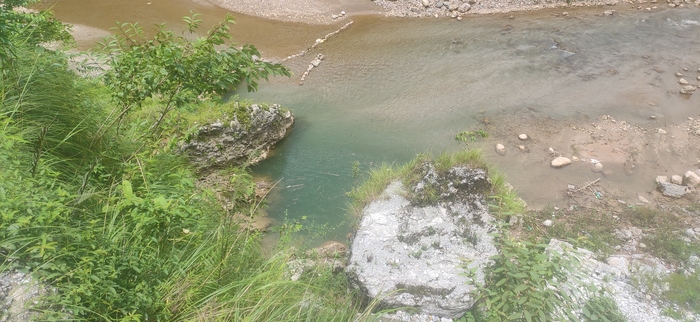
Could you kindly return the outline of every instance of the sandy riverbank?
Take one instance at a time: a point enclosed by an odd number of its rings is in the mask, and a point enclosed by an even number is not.
[[[641,10],[657,10],[661,8],[678,8],[688,6],[700,6],[700,0],[546,0],[372,0],[221,0],[209,0],[210,2],[228,10],[254,16],[283,21],[313,24],[332,24],[347,17],[340,13],[345,13],[349,16],[364,14],[383,14],[387,16],[408,17],[444,17],[461,18],[466,15],[531,11],[555,8],[606,7],[622,5],[626,8]],[[609,10],[605,15],[613,15]]]
[[[353,15],[364,14],[381,14],[384,10],[379,6],[368,0],[253,0],[208,0],[212,3],[231,11],[264,18],[289,22],[299,22],[311,24],[333,24],[344,19],[342,12]]]

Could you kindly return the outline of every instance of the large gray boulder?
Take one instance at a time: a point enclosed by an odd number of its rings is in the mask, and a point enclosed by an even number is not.
[[[270,105],[263,105],[253,104],[247,107],[242,107],[233,115],[227,116],[225,121],[220,120],[200,126],[190,140],[181,146],[181,150],[188,154],[193,162],[201,169],[219,168],[231,165],[253,164],[265,158],[272,146],[285,137],[289,132],[294,120],[292,113],[276,104]]]
[[[471,279],[464,274],[467,270],[475,269],[476,281],[483,281],[483,268],[489,265],[489,258],[497,252],[488,233],[493,231],[493,218],[489,215],[484,195],[491,185],[485,170],[456,166],[444,171],[439,171],[430,163],[425,163],[418,170],[421,180],[408,188],[398,180],[390,184],[379,198],[365,208],[351,247],[351,254],[346,272],[352,284],[370,299],[380,299],[382,308],[412,307],[418,309],[419,313],[449,318],[456,318],[462,315],[474,304],[475,288]]]

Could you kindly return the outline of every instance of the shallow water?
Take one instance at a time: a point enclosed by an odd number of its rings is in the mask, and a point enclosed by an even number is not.
[[[199,14],[198,18],[202,20],[201,31],[204,32],[223,20],[230,12],[203,0],[145,0],[141,1],[127,0],[45,0],[37,7],[42,8],[51,8],[57,18],[67,23],[85,25],[106,30],[116,27],[118,22],[138,22],[146,32],[153,30],[155,26],[164,23],[171,30],[185,31],[186,27],[182,18],[186,16],[190,16],[192,12]],[[232,39],[239,44],[253,43],[266,57],[281,57],[299,52],[319,36],[335,30],[338,26],[313,26],[297,23],[289,23],[257,18],[236,13],[234,16],[236,23],[231,29]],[[94,45],[93,40],[88,42],[78,41],[78,45],[84,49],[90,48]]]
[[[254,168],[256,173],[278,182],[269,199],[269,214],[278,221],[307,219],[303,222],[338,227],[326,238],[343,240],[347,232],[346,193],[359,178],[354,175],[353,163],[358,161],[361,173],[379,163],[402,163],[423,152],[437,154],[463,148],[453,139],[457,132],[481,127],[481,120],[487,118],[513,128],[519,127],[521,117],[551,118],[552,122],[587,120],[605,114],[637,124],[649,123],[648,115],[659,115],[671,123],[699,113],[700,95],[687,98],[670,92],[679,89],[674,73],[684,67],[700,69],[700,9],[692,8],[651,12],[621,10],[614,16],[596,16],[603,8],[569,10],[570,17],[554,16],[555,10],[519,15],[514,19],[499,15],[468,17],[462,21],[430,19],[409,20],[374,16],[354,17],[355,23],[305,56],[286,61],[296,74],[290,79],[276,79],[261,85],[258,93],[238,93],[242,98],[279,103],[291,109],[298,118],[294,130],[274,151],[275,155]],[[253,30],[253,35],[245,39],[280,57],[296,53],[327,33],[329,28],[276,23],[247,17],[245,30]],[[526,200],[538,198],[538,190],[518,171],[525,171],[512,160],[497,162]],[[317,52],[327,57],[308,77],[303,86],[298,85],[300,76]],[[621,176],[617,179],[632,185],[643,179]],[[545,204],[554,200],[539,198],[537,202]],[[666,71],[661,74],[652,70],[655,66]],[[187,1],[179,0],[172,6],[185,5]],[[276,31],[298,28],[288,34]]]
[[[281,80],[262,86],[260,92],[242,97],[281,103],[291,108],[299,119],[293,134],[279,146],[276,156],[256,167],[255,171],[281,181],[269,212],[276,218],[307,216],[319,222],[337,222],[345,217],[346,193],[353,182],[352,163],[358,160],[364,169],[382,162],[405,162],[421,152],[440,153],[462,148],[453,138],[459,131],[481,127],[479,121],[485,117],[518,126],[518,115],[552,118],[556,120],[581,120],[607,114],[630,122],[645,123],[652,114],[663,115],[669,120],[678,120],[697,113],[698,98],[685,99],[666,90],[678,90],[673,73],[681,66],[700,66],[700,28],[693,23],[700,12],[696,9],[655,13],[625,12],[616,17],[596,17],[582,11],[579,18],[553,17],[545,12],[512,20],[499,16],[474,17],[458,22],[451,20],[410,20],[369,17],[360,19],[347,31],[321,45],[318,51],[327,57],[321,66],[313,71],[303,86]],[[526,200],[539,198],[534,183],[519,179],[521,167],[501,161],[500,165]],[[311,58],[292,63],[300,73]],[[655,65],[666,70],[663,78],[651,70]],[[539,204],[555,201],[541,198]],[[634,180],[621,175],[618,180]],[[342,228],[335,236],[341,238]]]

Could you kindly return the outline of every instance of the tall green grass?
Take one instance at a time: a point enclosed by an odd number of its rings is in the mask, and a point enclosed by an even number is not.
[[[351,199],[349,206],[349,213],[355,217],[359,217],[366,206],[373,201],[380,197],[389,184],[394,181],[399,180],[406,186],[413,185],[422,179],[422,174],[420,167],[426,162],[433,162],[437,171],[446,171],[455,166],[465,166],[473,168],[481,168],[486,170],[491,181],[491,188],[487,196],[490,201],[489,205],[493,213],[501,219],[505,219],[509,216],[521,213],[525,210],[525,204],[517,195],[515,190],[508,184],[504,175],[486,162],[480,150],[463,150],[453,153],[443,154],[434,159],[426,154],[420,154],[414,159],[403,165],[389,165],[385,164],[370,170],[366,180],[361,184],[353,188],[348,194]]]
[[[1,107],[1,112],[12,119],[14,124],[22,129],[27,149],[31,151],[33,156],[32,169],[35,173],[38,162],[47,162],[55,169],[59,169],[67,175],[74,175],[86,164],[93,161],[106,147],[106,142],[97,140],[94,136],[103,116],[102,112],[105,106],[100,86],[81,79],[66,67],[66,57],[38,48],[17,47],[18,55],[17,61],[18,65],[17,73],[10,77],[5,78],[2,86],[4,95]]]
[[[141,135],[151,125],[137,113],[124,120],[122,133],[103,130],[112,108],[101,86],[78,78],[67,69],[64,57],[39,49],[17,47],[22,53],[16,77],[0,85],[0,265],[0,271],[19,271],[28,273],[49,290],[32,308],[38,320],[128,321],[341,321],[372,320],[372,306],[360,310],[360,300],[347,287],[344,275],[321,268],[295,282],[289,280],[287,265],[291,255],[283,250],[268,258],[262,254],[259,235],[244,233],[207,191],[202,191],[195,186],[196,176],[182,157]],[[237,210],[255,211],[257,205],[238,198]],[[252,186],[252,176],[240,175],[240,187]]]

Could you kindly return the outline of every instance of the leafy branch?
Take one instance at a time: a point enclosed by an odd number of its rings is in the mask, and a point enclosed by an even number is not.
[[[283,66],[261,60],[259,51],[253,45],[244,45],[237,49],[234,44],[226,44],[230,39],[230,26],[235,23],[233,17],[229,15],[203,37],[199,37],[193,40],[183,36],[177,36],[172,31],[166,30],[164,25],[159,25],[156,34],[152,38],[146,37],[141,27],[136,23],[122,23],[116,28],[119,32],[99,44],[101,50],[108,55],[111,68],[105,75],[105,84],[112,90],[113,98],[120,106],[115,118],[108,123],[103,132],[119,122],[135,107],[140,107],[146,99],[152,99],[162,105],[160,109],[160,115],[150,128],[154,134],[169,112],[176,108],[206,100],[221,99],[224,94],[235,89],[242,81],[248,82],[247,91],[256,91],[259,79],[267,80],[269,76],[290,76],[290,72]],[[190,33],[196,33],[201,23],[197,13],[184,18]]]

